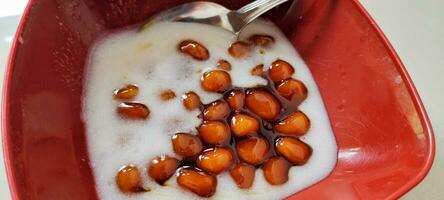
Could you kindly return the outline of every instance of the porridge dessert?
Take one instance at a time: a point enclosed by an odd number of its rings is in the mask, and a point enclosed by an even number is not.
[[[108,34],[96,43],[90,53],[86,77],[83,112],[85,121],[89,154],[99,197],[106,200],[121,199],[283,199],[325,178],[334,168],[337,158],[337,147],[323,103],[315,83],[308,69],[291,44],[273,23],[265,20],[257,20],[244,30],[238,38],[225,30],[207,25],[173,22],[155,24],[142,30],[128,28]]]

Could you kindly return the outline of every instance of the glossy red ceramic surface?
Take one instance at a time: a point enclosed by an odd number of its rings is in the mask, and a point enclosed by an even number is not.
[[[311,70],[322,94],[339,147],[337,166],[329,177],[297,194],[288,199],[393,199],[399,197],[420,182],[430,169],[434,154],[434,146],[432,130],[424,109],[407,73],[393,50],[383,35],[360,5],[355,0],[299,0],[298,4],[288,3],[271,13],[270,17],[278,23],[299,51]],[[13,199],[65,199],[97,199],[86,147],[84,123],[81,116],[84,67],[88,49],[95,39],[107,30],[137,23],[162,10],[184,2],[175,0],[31,0],[20,24],[12,50],[6,75],[2,109],[2,129],[7,171]],[[216,1],[234,9],[249,1],[221,0]]]

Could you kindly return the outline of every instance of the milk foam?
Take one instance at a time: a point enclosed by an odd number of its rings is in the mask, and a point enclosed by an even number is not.
[[[262,170],[256,170],[255,180],[251,189],[238,189],[227,172],[218,175],[217,193],[209,199],[281,199],[293,194],[325,178],[334,168],[337,157],[337,149],[335,139],[330,126],[329,120],[317,87],[308,68],[290,43],[273,23],[263,20],[257,20],[242,31],[241,39],[254,34],[265,34],[273,36],[276,42],[273,47],[261,53],[258,47],[250,57],[241,60],[232,58],[227,52],[227,48],[236,38],[230,32],[206,25],[179,23],[164,23],[156,24],[141,32],[135,29],[119,31],[108,35],[96,43],[90,53],[86,77],[83,109],[85,122],[89,155],[99,197],[104,200],[181,199],[200,199],[198,196],[179,187],[174,176],[167,181],[165,186],[160,186],[147,177],[146,166],[150,160],[159,155],[175,155],[172,150],[171,137],[176,132],[191,132],[196,134],[195,127],[199,126],[198,111],[190,112],[184,109],[180,96],[188,91],[194,91],[199,95],[204,103],[209,103],[221,97],[220,95],[203,91],[200,86],[200,79],[202,72],[216,68],[216,64],[219,59],[225,59],[232,64],[231,76],[234,87],[250,87],[267,83],[264,79],[250,74],[251,69],[260,64],[267,66],[279,58],[292,64],[296,72],[292,77],[304,82],[309,90],[308,98],[298,107],[311,119],[311,129],[301,139],[313,148],[313,154],[305,165],[290,168],[289,181],[285,184],[278,186],[270,186],[264,178]],[[112,98],[112,91],[132,82],[139,86],[139,94],[134,100],[148,106],[151,111],[149,119],[145,121],[134,121],[121,119],[116,113],[116,107],[120,102]],[[115,176],[120,167],[129,164],[136,164],[141,171],[144,184],[153,190],[149,192],[127,195],[121,193],[115,184]],[[210,58],[206,61],[197,61],[177,51],[177,44],[184,39],[193,39],[206,46],[210,53]],[[160,100],[160,93],[168,89],[174,90],[177,97],[169,101]]]

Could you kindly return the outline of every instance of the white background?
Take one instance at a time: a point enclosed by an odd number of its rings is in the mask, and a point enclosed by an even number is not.
[[[444,11],[444,0],[360,0],[367,9],[389,39],[404,63],[418,90],[432,122],[435,133],[436,147],[436,154],[434,166],[425,180],[410,192],[403,197],[403,199],[416,199],[439,200],[444,199],[444,191],[442,187],[444,184],[444,151],[443,147],[444,141],[443,133],[444,129]],[[4,68],[12,37],[18,23],[19,17],[26,3],[26,0],[0,0],[0,84],[3,80]],[[0,163],[0,200],[9,200],[10,197],[4,170],[4,165]],[[0,154],[0,162],[3,160],[2,154]]]

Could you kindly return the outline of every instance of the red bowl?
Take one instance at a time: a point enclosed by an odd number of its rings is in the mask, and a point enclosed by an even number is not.
[[[269,16],[277,22],[298,50],[309,67],[319,87],[329,115],[339,149],[337,166],[328,178],[292,196],[288,199],[394,199],[401,196],[421,181],[430,169],[434,155],[434,145],[432,129],[421,101],[404,67],[391,46],[370,17],[356,0],[300,0],[297,4],[283,6]],[[107,30],[141,22],[157,12],[186,1],[166,0],[159,1],[149,0],[61,0],[55,1],[31,0],[20,23],[10,57],[5,80],[2,109],[2,129],[7,172],[13,199],[97,199],[92,172],[89,163],[84,133],[85,129],[81,116],[81,99],[83,87],[83,73],[88,49],[95,39]],[[219,2],[233,9],[245,4],[247,0],[220,1]]]

